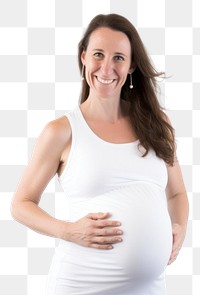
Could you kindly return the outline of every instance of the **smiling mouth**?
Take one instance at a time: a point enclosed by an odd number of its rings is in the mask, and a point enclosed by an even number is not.
[[[97,79],[100,83],[105,84],[107,85],[112,83],[115,79],[103,79],[97,76],[96,77]]]

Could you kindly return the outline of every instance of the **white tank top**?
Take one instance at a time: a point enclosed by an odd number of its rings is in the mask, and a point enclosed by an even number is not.
[[[134,181],[145,181],[156,185],[163,189],[165,189],[167,182],[167,172],[165,162],[156,156],[154,151],[150,150],[147,156],[142,157],[142,151],[138,149],[139,140],[131,143],[125,143],[117,144],[108,142],[98,137],[89,127],[82,114],[79,105],[74,110],[66,113],[66,115],[70,123],[72,131],[72,144],[71,149],[67,163],[59,179],[59,181],[64,191],[70,202],[76,202],[88,199],[120,187],[131,184]]]
[[[165,270],[170,256],[172,245],[172,234],[170,218],[168,212],[165,191],[167,180],[167,170],[164,161],[157,157],[154,151],[150,151],[146,157],[142,157],[142,153],[138,149],[139,141],[121,144],[115,144],[107,142],[98,137],[88,126],[79,107],[67,113],[72,131],[72,146],[67,164],[59,179],[65,193],[68,198],[70,207],[70,221],[74,222],[90,213],[101,212],[111,212],[111,219],[120,221],[123,232],[123,242],[114,245],[112,250],[102,250],[84,247],[61,239],[55,254],[50,271],[49,276],[46,295],[62,294],[81,295],[166,295],[165,278]]]

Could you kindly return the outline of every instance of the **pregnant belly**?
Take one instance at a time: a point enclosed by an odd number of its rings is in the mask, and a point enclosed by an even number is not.
[[[76,274],[77,268],[92,278],[94,272],[98,279],[107,280],[112,279],[139,282],[141,279],[147,281],[156,278],[164,272],[170,256],[172,245],[172,237],[171,224],[167,208],[165,192],[156,186],[145,183],[136,183],[110,192],[73,205],[71,215],[72,221],[76,221],[84,216],[88,213],[99,212],[109,212],[111,215],[110,219],[119,220],[123,231],[123,242],[114,245],[114,249],[110,250],[99,250],[90,248],[86,248],[69,243],[67,252],[70,253],[69,257],[68,266],[71,262],[71,272],[73,268]],[[65,247],[66,243],[63,240],[60,247]]]

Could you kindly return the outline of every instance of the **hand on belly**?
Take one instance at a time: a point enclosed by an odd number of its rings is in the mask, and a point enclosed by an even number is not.
[[[72,214],[72,218],[76,220],[90,212],[110,212],[111,215],[109,219],[99,220],[101,222],[112,220],[120,220],[123,233],[123,241],[114,245],[113,249],[105,254],[108,261],[108,267],[112,265],[112,267],[121,268],[130,277],[145,277],[150,279],[157,276],[163,272],[167,265],[171,251],[172,245],[172,238],[171,223],[167,209],[164,191],[143,183],[141,184],[133,185],[109,192],[85,202],[82,202],[73,207]],[[93,252],[89,250],[88,255],[90,254],[95,264],[95,256],[99,262],[99,250],[93,249],[98,252]],[[115,235],[111,238],[107,235],[106,243],[110,238],[110,245],[115,241]],[[97,244],[101,245],[102,240],[96,237]],[[103,231],[113,231],[114,228],[107,229],[104,227]],[[101,246],[95,247],[101,249]]]
[[[122,231],[118,227],[122,224],[118,221],[108,219],[109,215],[108,211],[104,213],[97,212],[99,213],[89,213],[85,216],[78,220],[72,223],[68,226],[69,232],[67,239],[68,240],[79,245],[92,248],[109,250],[113,248],[112,244],[122,242],[121,234],[122,236]]]

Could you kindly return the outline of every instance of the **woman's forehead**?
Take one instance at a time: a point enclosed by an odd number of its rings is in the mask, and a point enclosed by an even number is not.
[[[89,37],[88,49],[101,49],[103,50],[107,48],[113,48],[118,52],[124,51],[128,52],[132,49],[131,48],[130,42],[127,36],[123,32],[110,29],[111,28],[101,27],[92,32],[90,38]]]

